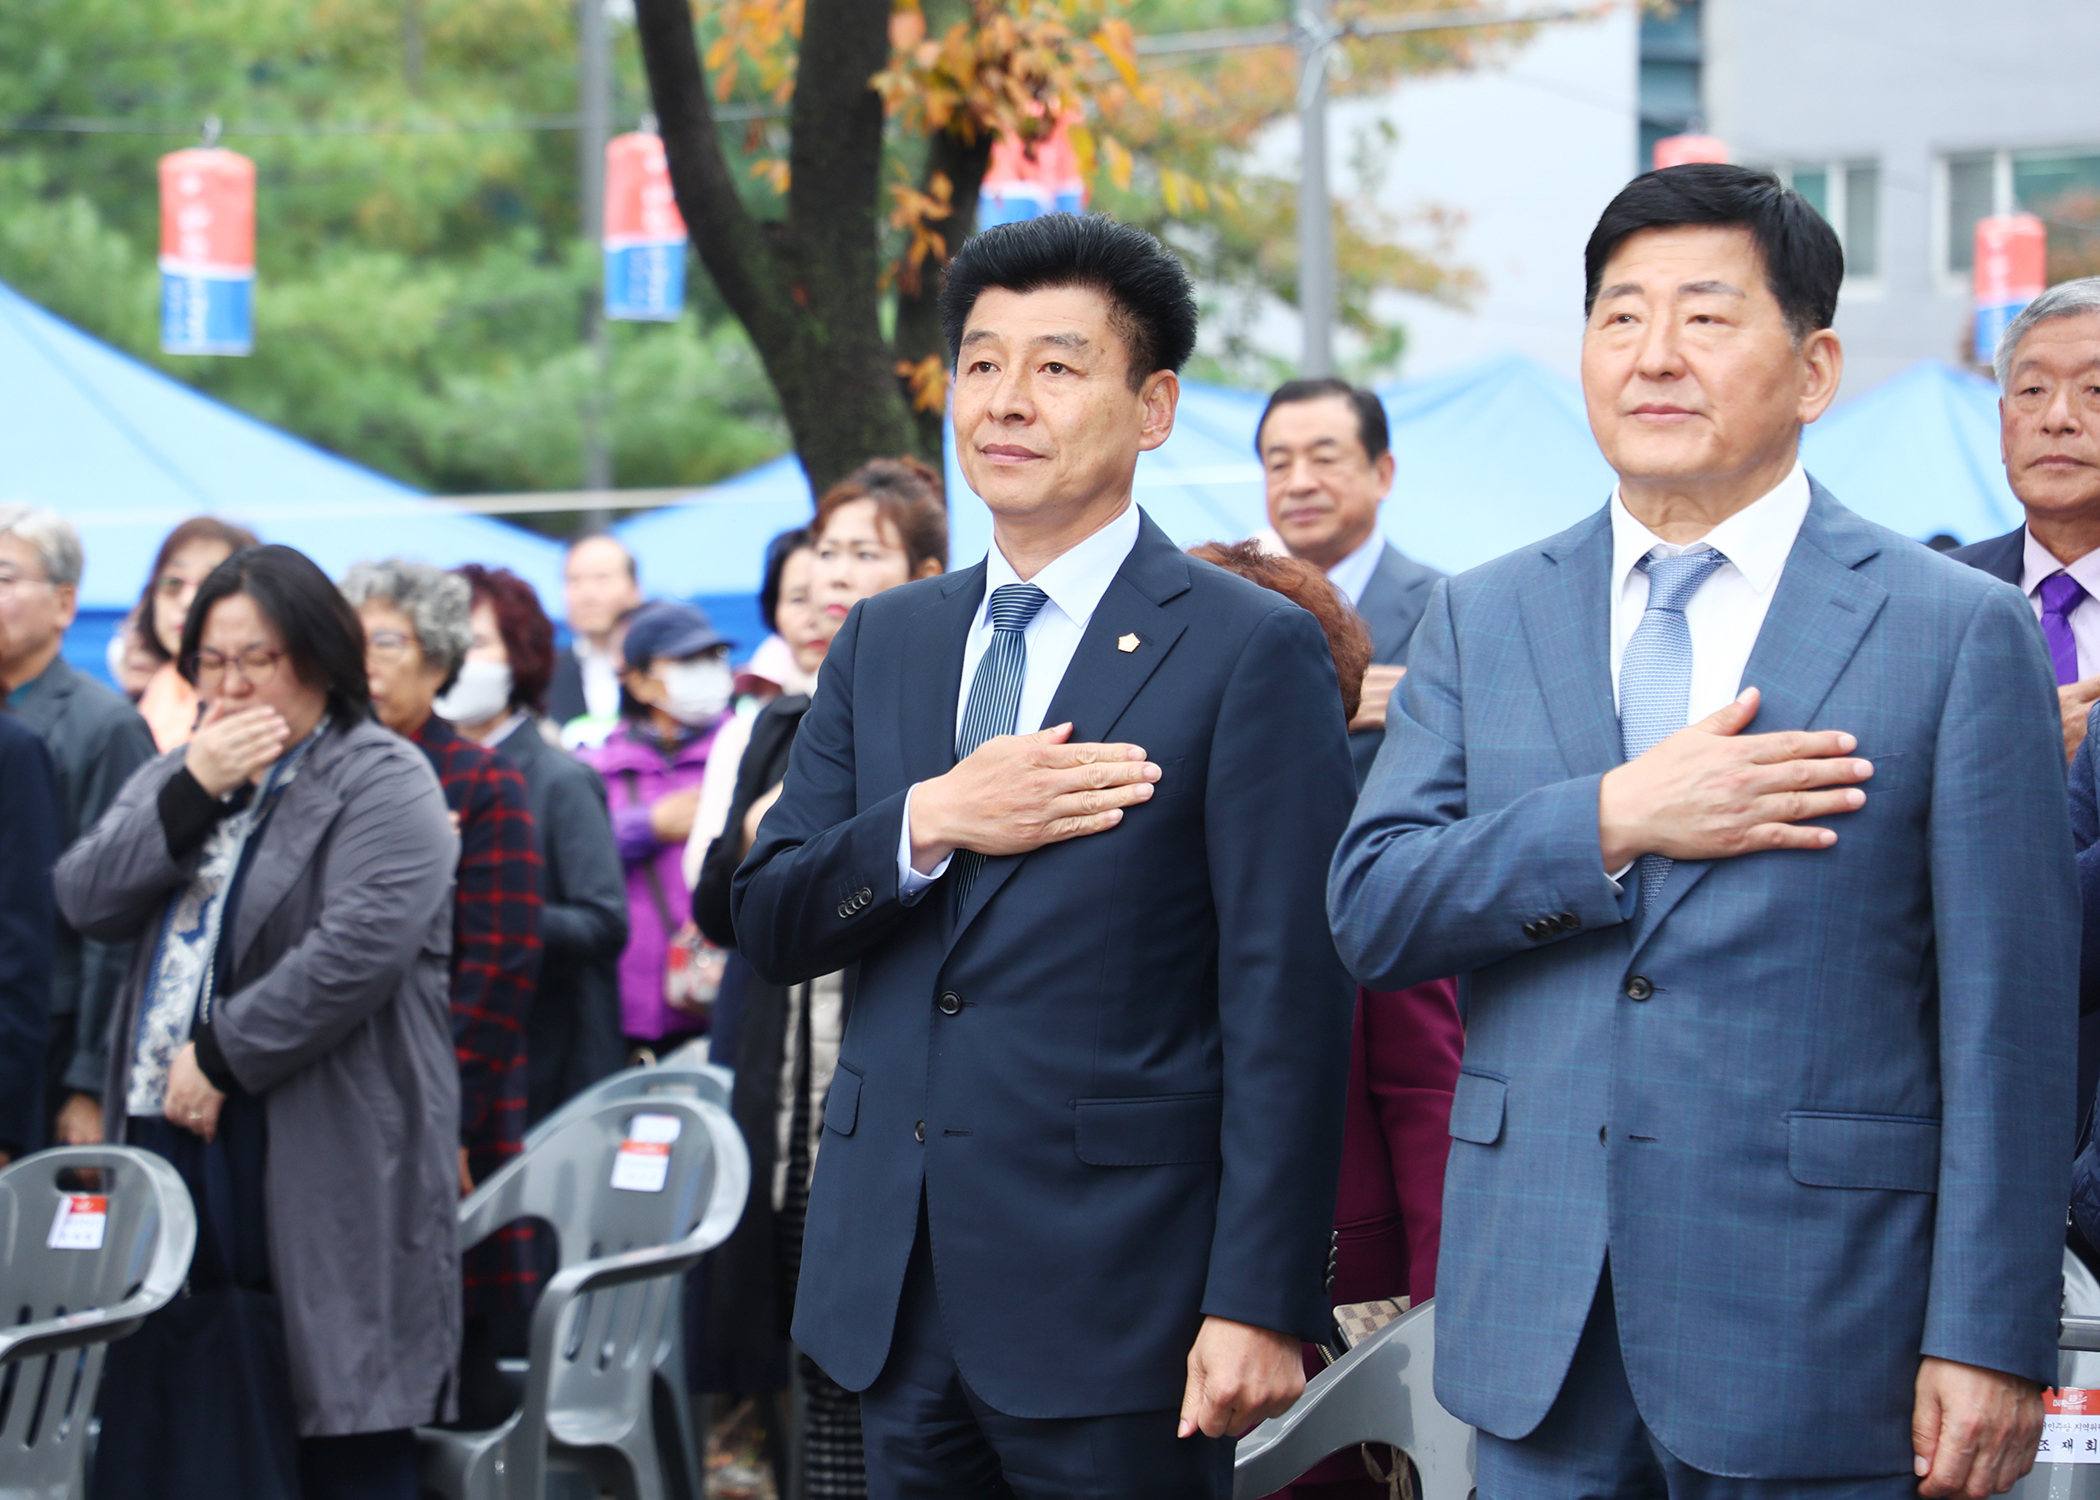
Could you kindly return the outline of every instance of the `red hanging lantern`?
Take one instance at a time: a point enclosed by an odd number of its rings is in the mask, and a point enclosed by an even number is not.
[[[161,158],[159,165],[161,215],[162,347],[166,353],[246,355],[252,349],[255,222],[255,166],[250,158],[222,147],[180,149]]]

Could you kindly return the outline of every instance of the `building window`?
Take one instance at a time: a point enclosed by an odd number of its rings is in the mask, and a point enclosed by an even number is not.
[[[1654,167],[1654,143],[1662,138],[1700,130],[1703,126],[1702,78],[1703,57],[1700,0],[1679,0],[1669,11],[1643,6],[1639,32],[1639,94],[1638,173]]]
[[[1830,161],[1780,164],[1771,169],[1805,198],[1834,228],[1845,253],[1847,281],[1869,280],[1879,276],[1879,220],[1880,168],[1872,161]]]
[[[2048,275],[2051,282],[2100,272],[2100,147],[2054,151],[1953,153],[1942,160],[1943,231],[1945,238],[1942,266],[1947,276],[1967,280],[1973,269],[1975,225],[1980,218],[2023,211],[2041,217],[2048,230]]]

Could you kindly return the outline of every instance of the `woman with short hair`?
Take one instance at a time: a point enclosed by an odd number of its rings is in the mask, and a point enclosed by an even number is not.
[[[528,1127],[589,1086],[623,1066],[617,964],[629,932],[623,875],[609,820],[606,790],[596,772],[559,748],[544,715],[554,661],[554,628],[531,585],[510,571],[469,564],[454,570],[472,591],[471,640],[456,683],[434,706],[462,736],[509,759],[524,779],[543,862],[542,955],[537,989],[527,1019]]]
[[[454,685],[472,640],[469,587],[465,580],[425,564],[394,559],[352,566],[340,586],[365,631],[365,663],[375,712],[383,725],[412,742],[430,759],[459,832],[451,971],[452,1030],[460,1082],[458,1189],[460,1196],[522,1151],[527,1105],[526,1023],[540,966],[541,860],[526,788],[517,770],[494,752],[459,735],[433,708],[440,695]],[[525,1231],[514,1225],[465,1255],[466,1342],[462,1356],[461,1421],[471,1427],[493,1426],[508,1414],[508,1396],[495,1369],[497,1318],[519,1308],[531,1279]]]
[[[229,1452],[180,1419],[244,1376],[238,1369],[136,1368],[195,1327],[188,1296],[156,1315],[164,1335],[117,1345],[103,1389],[98,1494],[166,1500],[196,1494],[416,1497],[415,1426],[442,1418],[460,1328],[455,1157],[459,1096],[446,994],[456,840],[430,765],[372,719],[357,621],[325,574],[292,548],[243,550],[202,581],[176,659],[206,706],[194,739],[140,768],[99,823],[59,861],[56,894],[69,921],[98,940],[141,940],[117,1010],[105,1088],[114,1139],[167,1157],[199,1203],[200,1240],[188,1290],[275,1297],[282,1332],[226,1329],[282,1345],[288,1380],[260,1386],[282,1409],[248,1405],[230,1416],[244,1436]],[[266,1459],[297,1441],[297,1474],[272,1472]]]

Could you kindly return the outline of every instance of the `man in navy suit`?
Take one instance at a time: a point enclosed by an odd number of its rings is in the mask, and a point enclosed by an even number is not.
[[[2100,276],[2061,283],[2042,294],[2008,325],[1995,352],[1995,372],[2001,386],[2001,448],[2009,483],[2026,514],[2025,524],[2010,533],[1957,549],[1950,555],[2022,589],[2044,631],[2057,680],[2067,756],[2077,753],[2091,710],[2100,700],[2100,548]]]
[[[1699,163],[1637,177],[1608,207],[1589,241],[1582,373],[1591,426],[1620,483],[1604,510],[1565,532],[1440,585],[1420,627],[1379,760],[1334,865],[1329,898],[1344,961],[1380,990],[1460,972],[1469,1031],[1453,1111],[1438,1295],[1437,1396],[1476,1428],[1481,1500],[1617,1495],[1691,1497],[1984,1496],[2005,1490],[2032,1464],[2055,1355],[2071,1127],[2078,918],[2054,691],[2041,639],[2018,592],[1849,513],[1799,467],[1799,434],[1835,396],[1842,354],[1831,328],[1843,266],[1835,234],[1806,202],[1765,173]]]
[[[1330,377],[1288,381],[1273,392],[1257,427],[1256,450],[1264,465],[1268,518],[1291,555],[1316,564],[1363,618],[1371,633],[1373,666],[1366,672],[1359,711],[1351,726],[1350,746],[1359,784],[1366,778],[1383,739],[1389,697],[1406,669],[1408,645],[1440,573],[1405,556],[1379,530],[1379,512],[1395,477],[1386,413],[1376,394]]]
[[[1131,501],[1136,458],[1168,437],[1197,315],[1182,267],[1151,235],[1104,219],[1055,215],[991,229],[966,243],[948,270],[941,309],[956,367],[953,414],[961,470],[992,512],[995,545],[979,566],[887,591],[854,607],[830,650],[783,787],[734,886],[738,948],[769,982],[794,983],[856,963],[860,972],[814,1171],[793,1337],[835,1380],[861,1393],[870,1495],[885,1497],[1227,1497],[1234,1435],[1288,1405],[1303,1386],[1298,1343],[1328,1328],[1323,1272],[1339,1156],[1352,994],[1324,926],[1324,868],[1355,795],[1331,655],[1314,617],[1272,593],[1183,554]]]

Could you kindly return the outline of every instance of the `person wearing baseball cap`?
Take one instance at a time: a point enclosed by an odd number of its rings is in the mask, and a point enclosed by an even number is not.
[[[681,853],[692,827],[709,753],[732,701],[733,677],[728,658],[733,642],[718,632],[703,609],[679,601],[653,601],[638,608],[627,622],[623,646],[619,727],[600,746],[579,752],[606,782],[613,827],[626,874],[631,936],[620,962],[622,1025],[630,1046],[661,1053],[707,1028],[707,1017],[687,985],[666,982],[673,944],[696,946],[685,918],[691,900],[681,867]]]

